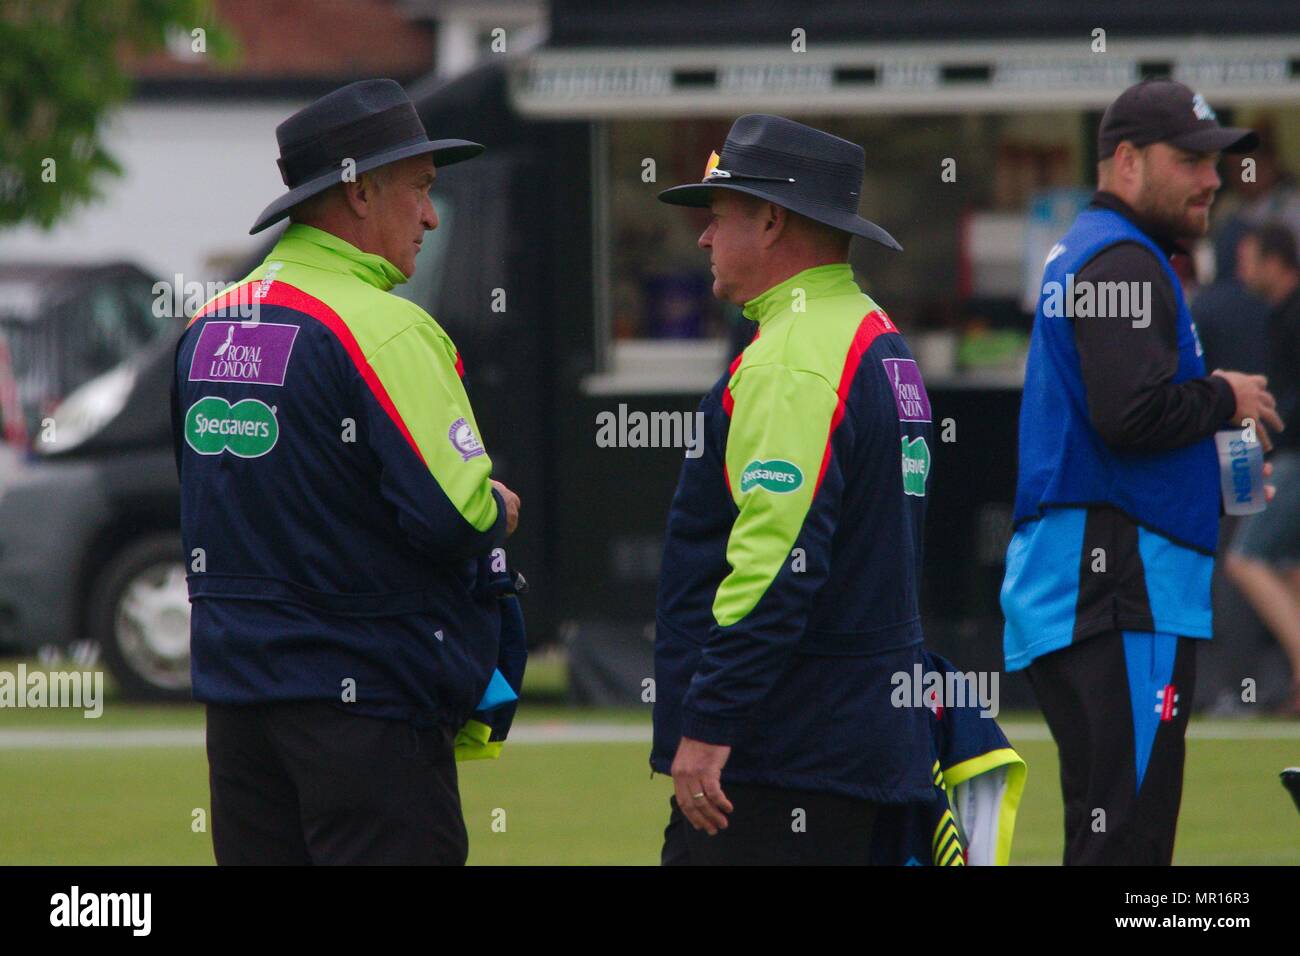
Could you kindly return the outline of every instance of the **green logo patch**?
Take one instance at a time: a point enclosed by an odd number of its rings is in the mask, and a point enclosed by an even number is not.
[[[931,453],[923,436],[911,440],[904,435],[901,440],[903,486],[905,494],[922,497],[926,494],[925,486],[931,463]]]
[[[776,493],[791,493],[803,484],[803,474],[796,465],[788,461],[776,459],[770,461],[754,460],[742,472],[740,487],[741,493],[745,493],[757,487]]]
[[[237,457],[250,458],[266,455],[274,446],[278,438],[278,425],[273,409],[260,400],[249,398],[240,400],[232,406],[222,397],[206,396],[193,403],[185,417],[184,432],[187,443],[199,454],[216,455],[227,449]]]

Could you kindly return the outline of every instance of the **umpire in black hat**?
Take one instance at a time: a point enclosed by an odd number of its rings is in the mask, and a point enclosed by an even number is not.
[[[295,113],[276,129],[285,191],[256,218],[254,233],[286,217],[290,222],[260,266],[200,310],[179,341],[172,387],[173,440],[180,483],[184,554],[204,557],[188,576],[194,697],[206,704],[214,854],[219,864],[463,864],[469,840],[460,805],[456,759],[499,753],[522,676],[523,629],[501,545],[518,521],[519,499],[497,480],[461,379],[462,364],[454,342],[430,314],[390,292],[414,274],[421,241],[439,223],[429,191],[441,167],[477,155],[484,147],[462,140],[430,140],[407,93],[393,80],[375,79],[345,85]]]
[[[697,244],[710,256],[714,296],[742,307],[759,332],[703,399],[705,454],[685,460],[669,514],[657,605],[653,769],[673,775],[674,791],[661,859],[666,864],[869,863],[878,806],[929,800],[933,792],[927,711],[917,706],[892,706],[891,676],[920,669],[919,566],[933,434],[929,401],[916,363],[897,327],[857,283],[847,255],[853,235],[898,250],[889,232],[858,214],[865,162],[862,146],[783,117],[755,114],[739,117],[700,181],[668,189],[658,197],[666,203],[709,207],[710,219]]]

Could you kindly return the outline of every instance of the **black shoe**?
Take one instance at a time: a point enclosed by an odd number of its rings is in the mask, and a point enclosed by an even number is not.
[[[1300,767],[1291,767],[1283,770],[1280,774],[1280,778],[1283,785],[1291,795],[1297,806],[1300,811]]]

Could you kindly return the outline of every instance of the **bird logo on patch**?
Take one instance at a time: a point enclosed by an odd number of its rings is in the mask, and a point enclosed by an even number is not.
[[[225,341],[213,352],[214,357],[218,357],[224,355],[229,348],[233,341],[234,325],[229,325]]]

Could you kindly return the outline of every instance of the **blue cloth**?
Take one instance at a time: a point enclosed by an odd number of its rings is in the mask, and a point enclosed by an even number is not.
[[[499,669],[495,669],[490,680],[488,687],[476,710],[484,712],[490,711],[505,704],[518,700],[518,695],[501,673]]]
[[[1000,598],[1005,621],[1004,636],[1005,670],[1017,672],[1040,656],[1097,633],[1124,628],[1124,618],[1154,630],[1205,639],[1212,636],[1211,580],[1214,564],[1213,557],[1178,545],[1145,528],[1137,528],[1137,556],[1145,589],[1145,606],[1116,608],[1114,592],[1104,602],[1080,602],[1080,576],[1093,560],[1084,539],[1088,511],[1084,508],[1055,508],[1038,520],[1023,524],[1013,536],[1007,552],[1005,576]],[[1112,563],[1107,572],[1115,576],[1119,571]],[[1110,555],[1107,560],[1115,562],[1120,556]]]
[[[1022,670],[1036,657],[1069,644],[1073,639],[1079,588],[1079,568],[1087,511],[1081,508],[1055,509],[1039,520],[1026,524],[1015,532],[1008,547],[1005,574],[1000,598],[1005,621],[1004,638],[1005,670],[1010,671]]]
[[[1178,303],[1177,332],[1178,364],[1174,384],[1205,375],[1197,334],[1178,279],[1155,243],[1125,217],[1107,209],[1090,209],[1080,214],[1045,266],[1043,285],[1032,333],[1020,419],[1019,466],[1014,520],[1017,528],[1054,507],[1110,504],[1140,524],[1182,545],[1213,555],[1218,537],[1219,501],[1217,459],[1212,437],[1168,451],[1116,450],[1106,445],[1091,424],[1072,319],[1066,314],[1051,314],[1049,289],[1068,289],[1081,269],[1103,249],[1125,241],[1145,245],[1164,265]],[[1121,316],[1078,321],[1130,321]]]
[[[527,659],[527,642],[523,615],[519,600],[513,593],[498,598],[501,614],[500,647],[497,665],[483,699],[472,718],[491,727],[490,740],[496,742],[506,739],[516,713]]]
[[[1178,636],[1174,634],[1124,631],[1123,639],[1133,723],[1136,770],[1136,789],[1140,790],[1149,761],[1160,722],[1176,715],[1179,704],[1172,683]]]

